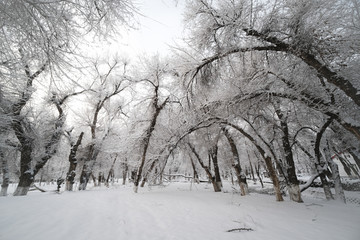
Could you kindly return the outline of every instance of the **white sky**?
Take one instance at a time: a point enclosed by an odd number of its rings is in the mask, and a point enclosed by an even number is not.
[[[125,53],[130,58],[132,58],[146,54],[150,55],[158,53],[164,56],[170,49],[169,45],[174,45],[175,41],[181,37],[183,30],[182,20],[183,18],[184,0],[179,0],[177,4],[175,0],[136,0],[135,2],[138,7],[140,12],[144,16],[139,16],[139,29],[123,33],[122,37],[110,45],[107,45],[102,51],[109,49],[106,51],[115,51],[121,54]]]

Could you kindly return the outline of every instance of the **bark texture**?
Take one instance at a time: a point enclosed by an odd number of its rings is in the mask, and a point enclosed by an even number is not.
[[[79,146],[80,146],[84,133],[85,132],[81,132],[75,144],[71,143],[71,147],[70,152],[68,159],[68,160],[70,164],[66,179],[66,189],[67,191],[71,191],[73,190],[73,186],[75,182],[76,171],[77,163],[77,159],[76,154]]]

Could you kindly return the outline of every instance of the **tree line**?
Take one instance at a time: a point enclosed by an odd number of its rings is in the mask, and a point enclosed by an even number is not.
[[[248,194],[245,168],[249,168],[259,176],[262,168],[269,174],[277,201],[283,201],[282,185],[286,188],[291,200],[302,203],[301,192],[306,190],[316,178],[320,179],[327,199],[345,200],[338,168],[333,159],[337,157],[348,175],[359,175],[360,104],[359,73],[360,27],[359,6],[356,0],[277,1],[207,0],[188,1],[185,7],[185,37],[183,43],[175,48],[174,53],[166,57],[154,56],[132,63],[117,56],[106,56],[96,59],[87,57],[77,43],[91,37],[107,38],[121,27],[132,27],[135,23],[136,8],[130,0],[94,1],[1,1],[0,6],[2,27],[1,37],[0,78],[1,136],[0,151],[3,176],[2,195],[6,195],[11,173],[19,178],[15,195],[26,195],[37,175],[51,159],[69,164],[66,176],[66,189],[72,191],[76,178],[80,181],[79,190],[85,190],[88,182],[104,164],[109,171],[108,176],[99,175],[98,182],[108,182],[114,175],[115,164],[120,163],[124,175],[132,171],[135,192],[147,182],[162,181],[171,165],[184,164],[193,173],[192,178],[199,182],[202,172],[212,184],[215,192],[221,191],[223,171],[235,175],[242,195]],[[306,184],[300,185],[298,171],[312,175]],[[329,179],[335,183],[335,196],[331,193]],[[350,163],[346,156],[355,160],[356,165]]]

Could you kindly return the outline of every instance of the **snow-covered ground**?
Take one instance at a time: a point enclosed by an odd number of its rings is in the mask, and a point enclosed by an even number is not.
[[[328,202],[319,196],[320,192],[308,190],[304,197],[304,204],[290,202],[287,197],[284,202],[276,202],[274,196],[264,194],[252,193],[248,196],[243,197],[236,193],[228,183],[225,187],[226,191],[222,193],[213,192],[211,186],[207,184],[193,185],[189,183],[172,183],[164,187],[157,186],[141,188],[137,194],[133,193],[131,185],[94,188],[81,192],[65,192],[58,194],[51,192],[41,193],[37,191],[31,192],[27,196],[21,197],[8,196],[0,198],[0,240],[54,240],[58,239],[91,240],[105,240],[109,239],[120,240],[158,240],[162,239],[167,240],[200,240],[253,239],[302,240],[306,239],[327,240],[360,240],[360,206],[356,204],[342,204],[335,201]],[[50,185],[46,188],[56,189],[56,185]],[[360,197],[360,192],[351,194]]]

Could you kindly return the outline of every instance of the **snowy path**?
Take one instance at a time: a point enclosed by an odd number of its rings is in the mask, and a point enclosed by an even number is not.
[[[305,204],[298,204],[287,201],[281,203],[275,202],[274,197],[265,195],[254,194],[244,197],[230,193],[215,193],[203,186],[189,190],[189,184],[181,184],[177,183],[164,188],[154,187],[151,191],[147,188],[141,189],[139,194],[133,194],[131,187],[119,187],[115,189],[94,189],[89,191],[58,194],[50,193],[32,193],[25,197],[12,197],[0,198],[0,240],[28,240],[32,239],[43,240],[71,239],[78,240],[106,239],[147,240],[168,240],[235,239],[290,239],[294,240],[307,239],[333,239],[360,240],[360,207],[335,203],[317,199],[305,199]],[[251,228],[255,231],[243,232],[226,232],[236,228]]]

